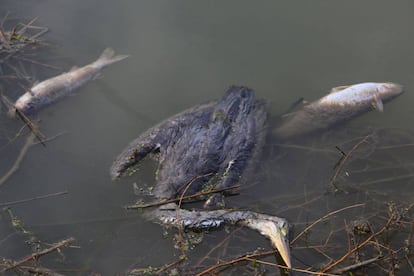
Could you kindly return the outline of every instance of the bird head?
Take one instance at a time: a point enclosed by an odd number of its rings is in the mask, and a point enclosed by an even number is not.
[[[263,235],[269,238],[272,244],[278,251],[280,255],[285,263],[287,267],[291,268],[291,263],[289,241],[289,224],[285,219],[277,217],[265,215],[261,215],[259,216],[248,220],[246,224],[249,227],[258,231]]]

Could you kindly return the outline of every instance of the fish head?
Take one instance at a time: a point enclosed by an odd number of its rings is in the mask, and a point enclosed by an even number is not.
[[[389,83],[382,83],[376,87],[376,90],[378,94],[382,101],[388,101],[393,99],[398,96],[404,92],[404,88],[402,85],[395,83],[387,82]]]
[[[36,105],[36,97],[34,97],[28,92],[27,92],[17,100],[14,106],[14,107],[25,114],[28,114],[35,110]]]

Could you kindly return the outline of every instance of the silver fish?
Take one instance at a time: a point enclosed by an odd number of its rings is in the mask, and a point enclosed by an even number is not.
[[[300,135],[329,127],[341,122],[345,121],[369,111],[375,109],[381,112],[383,111],[383,103],[387,102],[402,94],[404,90],[402,85],[391,83],[380,83],[369,82],[346,86],[334,87],[329,94],[316,101],[303,106],[299,111],[286,114],[282,117],[282,122],[279,127],[273,130],[273,134],[280,138],[284,139]]]
[[[87,65],[80,68],[74,67],[68,72],[46,80],[34,85],[31,89],[21,96],[15,103],[13,107],[9,110],[8,114],[10,117],[14,117],[17,109],[26,115],[34,112],[46,106],[69,94],[74,90],[91,80],[95,79],[103,68],[111,64],[127,58],[127,55],[115,55],[113,50],[110,48],[106,48],[97,60]]]

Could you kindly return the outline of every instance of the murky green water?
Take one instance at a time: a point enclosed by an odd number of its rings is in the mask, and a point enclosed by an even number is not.
[[[259,97],[268,99],[272,115],[280,114],[299,98],[314,100],[336,86],[368,81],[390,81],[403,84],[406,88],[406,94],[385,106],[385,113],[372,112],[333,133],[301,142],[307,149],[274,148],[270,144],[266,161],[258,170],[258,181],[242,191],[240,197],[229,198],[229,205],[247,208],[286,217],[299,232],[308,224],[334,210],[360,203],[368,203],[364,208],[357,207],[336,217],[337,221],[320,225],[314,232],[334,232],[332,244],[340,247],[346,236],[338,230],[346,222],[359,216],[368,217],[390,200],[410,204],[414,195],[412,157],[413,150],[410,146],[389,151],[380,149],[388,145],[411,144],[413,138],[402,131],[377,132],[378,128],[412,130],[413,97],[414,31],[414,3],[410,1],[269,1],[258,2],[248,1],[100,1],[23,1],[1,0],[0,18],[10,11],[9,18],[19,18],[26,22],[37,17],[36,24],[51,29],[41,39],[51,46],[39,58],[42,62],[61,67],[60,71],[24,63],[30,74],[40,80],[94,60],[107,47],[113,47],[117,53],[131,55],[128,59],[106,69],[101,78],[86,85],[70,97],[40,112],[34,119],[40,119],[41,130],[49,137],[61,135],[48,143],[46,148],[35,146],[30,149],[17,173],[0,188],[0,203],[65,191],[67,195],[16,205],[11,209],[40,240],[51,243],[73,236],[79,248],[64,250],[66,261],[59,265],[53,260],[45,261],[44,266],[78,270],[82,276],[93,271],[108,275],[124,272],[133,267],[159,266],[176,260],[180,252],[173,248],[172,234],[164,240],[162,227],[142,219],[141,214],[124,212],[122,206],[133,203],[136,198],[132,191],[132,183],[152,185],[153,173],[151,166],[144,166],[136,176],[114,183],[110,179],[108,170],[113,160],[126,144],[155,123],[190,106],[220,97],[230,84],[246,85],[255,89]],[[323,195],[329,188],[334,166],[340,156],[334,147],[338,145],[348,150],[365,136],[374,133],[378,134],[365,145],[347,169],[351,177],[342,177],[339,183],[348,192],[337,195]],[[0,174],[4,174],[14,161],[26,137],[7,143],[21,128],[21,122],[8,120],[1,110]],[[211,265],[217,258],[230,259],[260,246],[270,248],[269,243],[256,233],[243,229],[231,236],[226,252],[214,253],[203,265]],[[0,241],[0,257],[18,259],[31,252],[24,242],[26,237],[11,226],[9,217],[5,211],[1,216]],[[326,262],[326,256],[316,249],[296,249],[292,250],[294,267],[305,268]],[[188,254],[194,264],[228,235],[223,231],[206,234],[204,242]],[[15,99],[24,91],[5,81],[2,85],[5,94]],[[408,263],[401,263],[402,271],[409,271]],[[278,272],[268,268],[270,275]]]

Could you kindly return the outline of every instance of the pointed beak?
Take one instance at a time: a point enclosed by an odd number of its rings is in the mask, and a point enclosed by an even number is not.
[[[282,258],[288,268],[291,268],[291,263],[290,252],[289,241],[288,237],[289,231],[286,223],[286,227],[283,225],[278,225],[276,230],[272,233],[268,233],[271,241],[273,245],[278,251]]]
[[[277,249],[284,262],[288,268],[291,268],[291,262],[289,242],[289,224],[285,219],[273,216],[269,216],[260,214],[260,216],[248,221],[247,226],[254,229],[258,230],[263,235],[264,235],[270,239],[273,247]]]
[[[251,212],[249,212],[248,217],[237,222],[243,224],[252,229],[258,230],[260,233],[270,239],[273,247],[277,249],[281,257],[288,268],[291,268],[291,262],[289,242],[289,226],[288,221],[284,219],[279,217],[262,214]],[[241,215],[246,217],[246,214]]]

